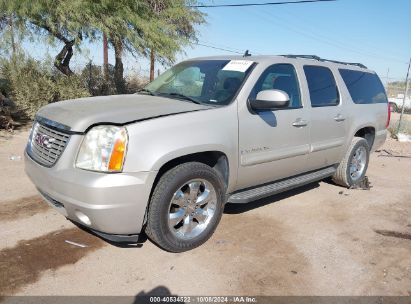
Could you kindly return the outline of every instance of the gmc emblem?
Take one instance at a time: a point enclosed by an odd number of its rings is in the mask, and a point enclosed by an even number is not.
[[[51,148],[51,144],[54,140],[54,139],[49,137],[49,136],[43,134],[37,133],[35,136],[34,141],[40,146],[49,149]]]

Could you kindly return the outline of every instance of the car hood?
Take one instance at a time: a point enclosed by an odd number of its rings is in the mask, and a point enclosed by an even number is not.
[[[62,101],[50,104],[40,109],[37,115],[37,119],[46,121],[51,120],[49,123],[59,126],[61,128],[75,132],[84,132],[92,125],[105,123],[110,124],[124,124],[157,117],[208,109],[213,108],[210,106],[200,105],[187,101],[155,96],[134,94],[128,95],[120,95],[93,97]]]

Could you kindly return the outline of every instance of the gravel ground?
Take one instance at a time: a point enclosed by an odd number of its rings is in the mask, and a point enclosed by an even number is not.
[[[227,205],[222,221],[213,237],[204,245],[190,252],[175,254],[164,252],[148,240],[140,247],[124,248],[113,246],[79,229],[41,201],[33,186],[24,173],[23,160],[9,160],[12,155],[22,156],[29,130],[20,130],[13,137],[0,133],[0,278],[0,295],[126,295],[149,294],[154,291],[165,294],[182,295],[411,295],[411,148],[411,143],[399,143],[390,139],[381,150],[372,155],[368,175],[372,188],[368,190],[348,190],[326,182],[316,183],[263,200],[246,205]],[[66,240],[86,245],[84,248],[69,244]]]

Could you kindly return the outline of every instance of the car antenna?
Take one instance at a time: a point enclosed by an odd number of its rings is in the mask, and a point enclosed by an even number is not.
[[[243,57],[247,57],[252,56],[251,52],[250,54],[249,51],[250,50],[246,50],[243,56]]]

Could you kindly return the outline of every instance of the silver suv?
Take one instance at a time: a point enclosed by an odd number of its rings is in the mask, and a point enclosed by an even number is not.
[[[37,114],[25,153],[26,172],[47,202],[72,221],[111,241],[135,242],[144,231],[161,248],[174,252],[190,250],[202,244],[212,235],[220,220],[226,202],[243,204],[331,176],[338,185],[350,187],[362,181],[367,169],[370,152],[384,144],[389,115],[386,93],[377,75],[362,65],[325,60],[315,56],[286,56],[217,57],[199,58],[180,63],[164,73],[137,94],[88,98],[58,102],[44,107]]]

